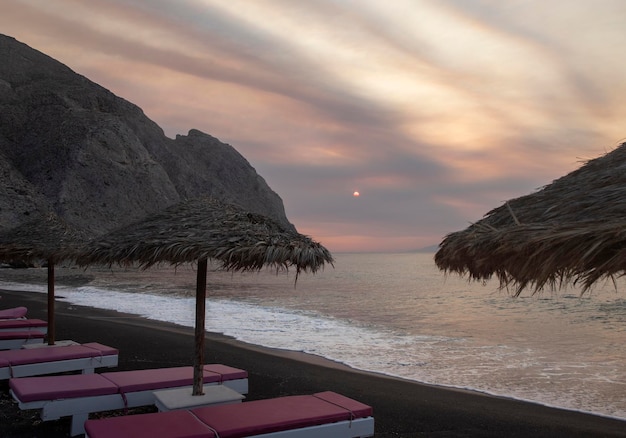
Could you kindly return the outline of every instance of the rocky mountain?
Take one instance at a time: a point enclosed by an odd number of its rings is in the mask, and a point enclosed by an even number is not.
[[[86,230],[95,235],[134,221],[186,198],[207,195],[274,218],[290,229],[294,229],[287,219],[281,199],[247,161],[233,147],[195,129],[174,139],[166,137],[162,129],[145,115],[139,107],[119,97],[53,59],[7,36],[0,35],[0,214],[0,231],[16,226],[38,213],[52,210],[72,225]]]

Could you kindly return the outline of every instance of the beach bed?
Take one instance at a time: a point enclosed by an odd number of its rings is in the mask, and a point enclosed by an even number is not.
[[[47,346],[40,348],[12,350],[0,351],[0,381],[16,377],[34,376],[72,371],[80,371],[85,374],[94,372],[95,368],[102,367],[115,367],[118,363],[118,350],[98,343],[86,343],[86,344],[51,346]]]
[[[26,317],[27,312],[28,308],[22,306],[16,307],[5,309],[0,309],[0,320],[11,319],[21,319]]]
[[[32,330],[41,332],[45,334],[47,333],[47,322],[40,319],[26,319],[22,318],[20,319],[4,319],[0,320],[0,332],[7,331],[30,331]]]
[[[20,330],[18,331],[0,331],[0,350],[10,350],[19,349],[26,345],[38,344],[42,344],[44,340],[45,334],[36,330]]]
[[[65,416],[72,416],[71,436],[84,433],[84,424],[90,413],[152,405],[155,404],[155,392],[166,389],[188,387],[190,396],[193,383],[193,366],[181,367],[111,372],[96,374],[88,374],[34,377],[11,379],[9,383],[11,394],[19,404],[20,409],[26,410],[37,409],[43,421],[56,420]],[[203,381],[208,392],[211,385],[221,385],[230,388],[230,393],[215,402],[240,402],[244,397],[240,395],[248,393],[248,373],[243,370],[219,364],[209,364],[204,366]]]
[[[93,420],[85,422],[86,438],[126,438],[142,436],[148,436],[152,438],[236,438],[247,437],[280,438],[353,438],[370,437],[374,435],[374,421],[372,407],[334,392],[328,391],[309,395],[300,395],[253,401],[237,404],[203,407],[190,410],[181,410]]]

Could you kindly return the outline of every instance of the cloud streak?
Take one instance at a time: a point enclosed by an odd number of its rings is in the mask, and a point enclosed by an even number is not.
[[[301,232],[313,235],[335,251],[381,251],[404,250],[437,243],[445,233],[461,228],[509,198],[532,191],[617,145],[624,135],[620,128],[626,115],[621,47],[626,46],[626,32],[622,28],[626,7],[621,1],[521,2],[493,2],[381,0],[249,1],[186,0],[182,1],[58,0],[53,5],[32,0],[18,0],[4,6],[0,22],[3,32],[53,57],[140,107],[171,136],[197,128],[230,143],[241,152],[284,200],[288,216]],[[354,190],[362,192],[358,199],[351,197]]]

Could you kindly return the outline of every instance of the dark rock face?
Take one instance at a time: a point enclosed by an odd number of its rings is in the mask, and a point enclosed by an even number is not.
[[[0,193],[0,231],[18,225],[37,212],[52,210],[72,225],[88,230],[95,235],[134,221],[186,198],[207,195],[238,205],[246,209],[272,217],[290,229],[295,229],[287,220],[281,199],[247,161],[233,147],[197,130],[191,130],[187,136],[179,136],[174,140],[167,138],[160,127],[145,116],[140,108],[81,76],[55,60],[7,36],[0,35],[0,175],[2,186]]]

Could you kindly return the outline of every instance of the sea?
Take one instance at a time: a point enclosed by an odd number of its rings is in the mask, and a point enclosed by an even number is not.
[[[295,271],[263,270],[259,272],[231,273],[210,265],[207,277],[206,328],[251,344],[317,355],[357,369],[445,387],[459,388],[619,419],[626,419],[626,281],[601,283],[585,294],[574,287],[514,297],[513,291],[501,290],[497,281],[471,282],[455,275],[444,275],[435,265],[432,253],[379,254],[375,253],[337,253],[335,264],[315,274],[302,274],[296,279]],[[164,265],[143,270],[130,268],[56,268],[56,292],[59,300],[79,305],[129,312],[153,319],[194,327],[196,265],[176,266]],[[46,269],[0,269],[0,288],[46,292]]]

